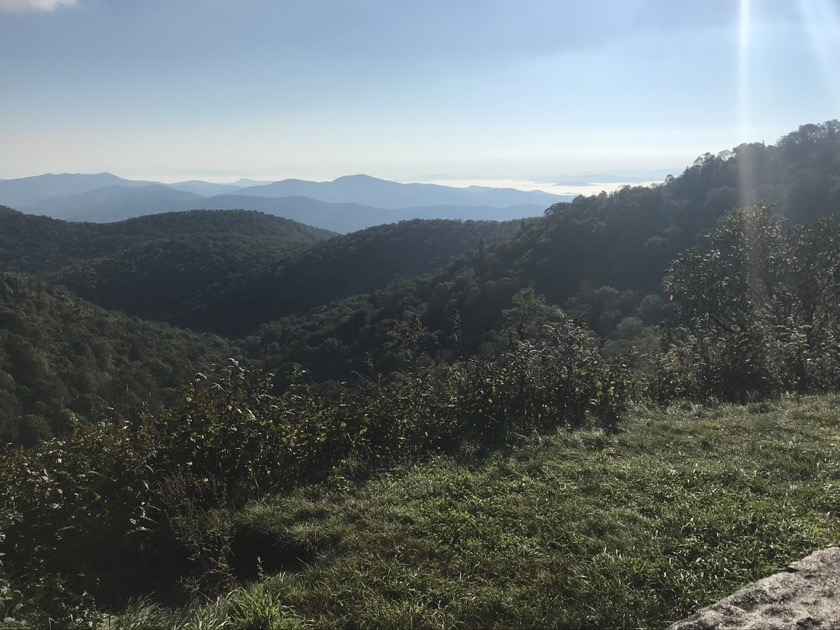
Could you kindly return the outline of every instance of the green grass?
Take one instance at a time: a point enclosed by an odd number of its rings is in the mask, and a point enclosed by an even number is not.
[[[251,505],[234,517],[239,535],[261,541],[261,565],[268,574],[206,608],[190,613],[230,628],[263,627],[370,628],[519,627],[662,627],[817,549],[840,543],[840,396],[748,406],[636,412],[618,436],[585,430],[529,439],[515,449],[469,467],[445,459],[382,475],[358,487],[307,489]]]

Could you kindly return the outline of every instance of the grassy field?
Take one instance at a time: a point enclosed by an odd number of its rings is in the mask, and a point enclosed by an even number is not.
[[[471,464],[439,459],[408,469],[384,473],[362,485],[336,483],[252,504],[234,517],[234,547],[239,574],[253,578],[249,584],[206,606],[187,611],[170,611],[142,602],[105,624],[114,628],[169,626],[187,628],[323,628],[662,627],[818,549],[840,543],[840,397],[832,396],[749,406],[634,411],[618,435],[582,430],[526,439],[508,452]]]

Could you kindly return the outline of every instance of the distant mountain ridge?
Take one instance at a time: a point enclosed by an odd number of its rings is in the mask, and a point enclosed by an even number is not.
[[[362,175],[344,176],[330,182],[318,182],[292,179],[266,184],[243,179],[233,184],[219,184],[194,180],[171,184],[123,179],[107,172],[93,175],[73,174],[50,174],[11,180],[0,180],[0,204],[33,214],[40,214],[69,221],[112,222],[145,215],[196,209],[233,209],[256,210],[328,230],[347,233],[378,225],[414,219],[509,220],[538,216],[549,206],[571,198],[535,191],[481,187],[458,188],[432,184],[405,184]]]
[[[0,181],[0,204],[11,207],[27,209],[31,205],[56,197],[79,194],[114,185],[131,186],[144,186],[153,182],[135,181],[124,179],[109,173],[87,174],[48,174]]]
[[[466,188],[458,188],[432,184],[414,183],[404,184],[363,175],[353,175],[338,178],[330,182],[315,182],[291,179],[264,185],[242,188],[237,194],[270,197],[303,196],[330,203],[349,202],[389,209],[396,209],[440,205],[462,205],[500,207],[531,204],[549,206],[565,199],[540,191],[522,191],[510,188],[503,189],[474,186]]]
[[[167,207],[179,210],[190,209],[200,205],[204,197],[194,193],[176,189],[160,184],[137,186],[130,186],[116,184],[76,194],[54,197],[32,205],[25,209],[55,218],[74,221],[111,222],[160,212],[148,210]]]
[[[273,197],[257,197],[240,194],[217,196],[203,201],[208,209],[252,209],[323,229],[346,234],[376,226],[414,219],[478,221],[483,220],[501,221],[516,220],[540,215],[546,209],[539,205],[512,206],[499,208],[486,206],[444,205],[390,209],[374,207],[351,202],[335,203],[321,201],[305,196]]]

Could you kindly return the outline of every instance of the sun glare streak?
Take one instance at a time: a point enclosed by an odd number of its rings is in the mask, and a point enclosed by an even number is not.
[[[751,90],[750,79],[751,17],[751,0],[740,0],[739,30],[738,45],[738,130],[740,142],[748,141],[751,137],[750,102]],[[740,167],[739,178],[739,195],[740,205],[744,206],[748,205],[750,192],[753,188],[754,176],[754,164],[750,156],[752,152],[746,151],[740,156],[739,163]]]
[[[835,106],[840,106],[840,80],[836,71],[836,62],[840,49],[840,14],[836,5],[830,0],[798,0],[799,11],[809,34],[809,39],[821,71],[825,84],[831,95]]]

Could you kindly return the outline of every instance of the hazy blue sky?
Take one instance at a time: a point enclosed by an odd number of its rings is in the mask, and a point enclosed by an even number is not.
[[[840,1],[831,0],[0,0],[0,179],[51,172],[113,172],[122,176],[167,178],[299,177],[325,179],[356,172],[403,180],[449,177],[553,181],[569,173],[679,171],[705,151],[717,152],[747,140],[772,142],[800,125],[840,116]]]

